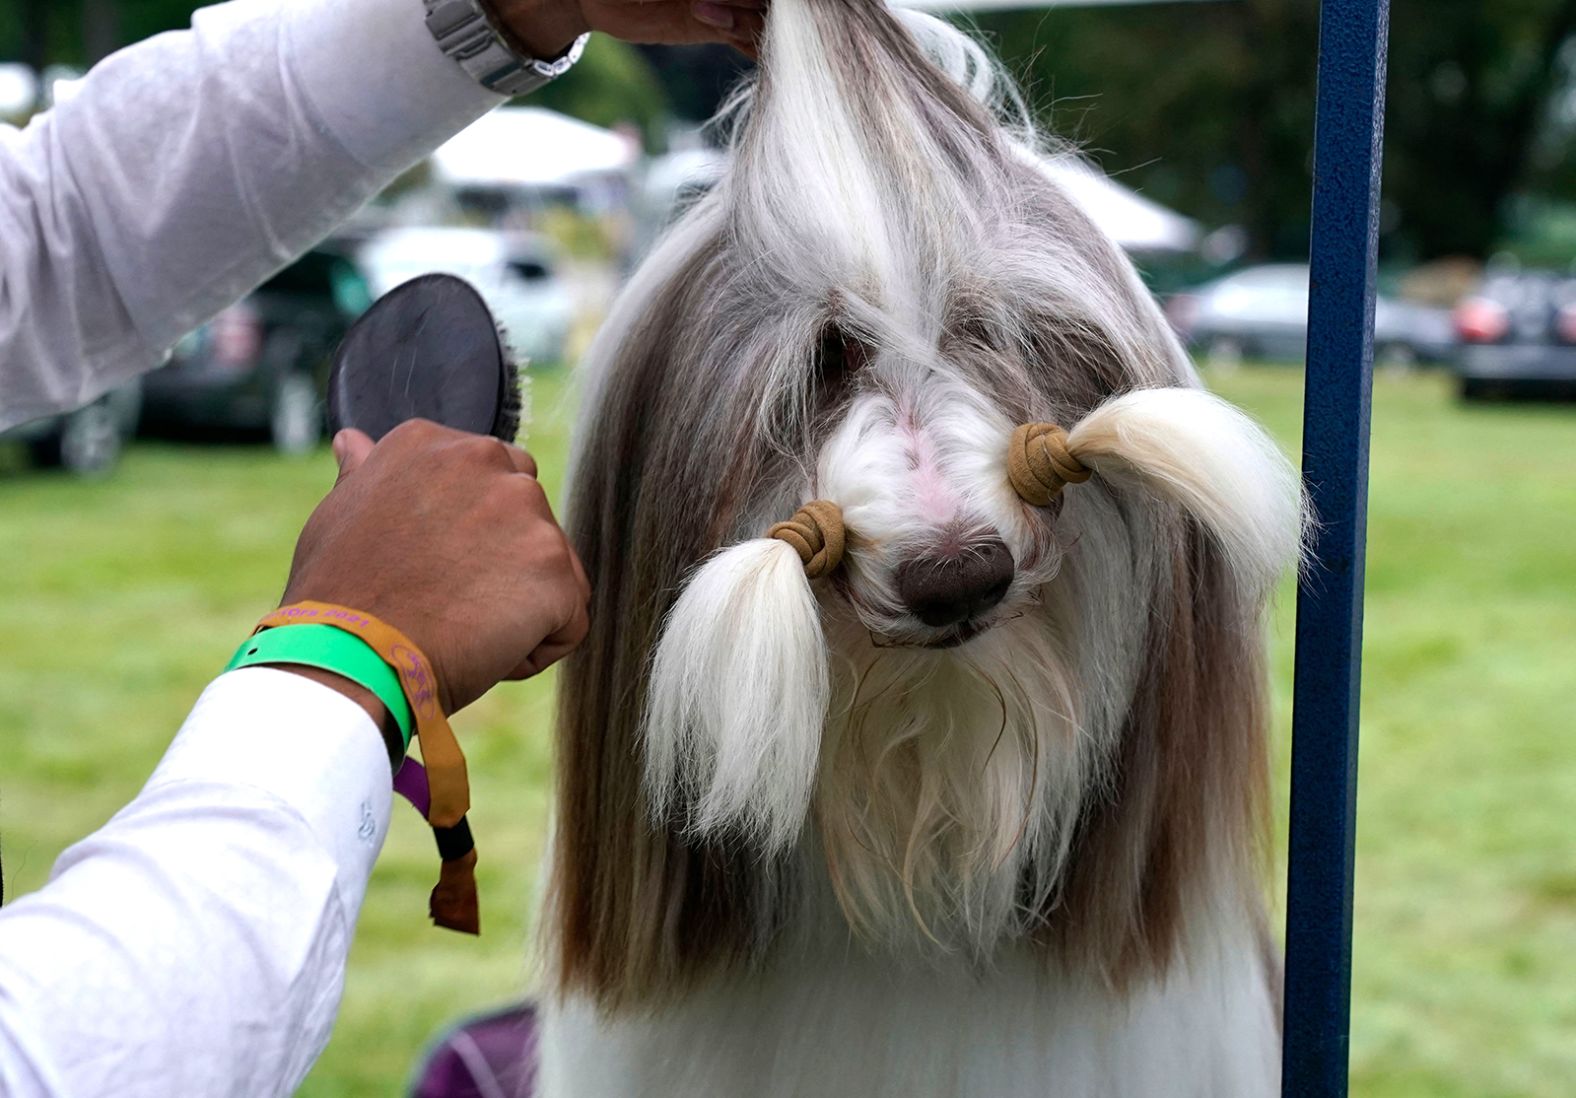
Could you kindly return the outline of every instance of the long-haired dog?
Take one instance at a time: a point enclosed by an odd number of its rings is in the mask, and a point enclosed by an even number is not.
[[[1275,580],[1299,555],[1299,489],[1284,458],[1250,420],[1205,392],[1129,262],[1049,180],[1011,94],[976,44],[933,19],[892,14],[875,0],[774,0],[756,82],[736,102],[730,169],[634,276],[593,350],[570,501],[571,532],[595,589],[592,635],[563,671],[556,828],[547,934],[552,984],[543,1043],[543,1091],[552,1098],[1268,1096],[1278,1079],[1277,962],[1265,926],[1260,877],[1266,809],[1266,715],[1261,616]]]

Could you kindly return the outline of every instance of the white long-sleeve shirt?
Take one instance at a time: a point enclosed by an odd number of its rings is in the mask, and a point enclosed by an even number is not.
[[[196,13],[191,31],[161,36],[111,57],[92,70],[78,95],[21,130],[0,126],[0,428],[82,404],[137,372],[156,366],[179,336],[266,279],[432,148],[499,102],[441,54],[423,25],[421,0],[238,0]],[[286,672],[252,668],[222,676],[203,695],[144,791],[106,826],[62,855],[46,888],[0,908],[0,1094],[8,1096],[267,1095],[293,1092],[326,1042],[339,1000],[353,926],[390,814],[390,774],[380,735],[364,711],[334,691]]]
[[[107,825],[60,856],[48,886],[0,909],[0,1095],[21,1096],[241,1096],[288,1094],[299,1084],[326,1043],[339,1004],[348,949],[369,873],[386,834],[391,803],[389,762],[381,734],[362,708],[330,689],[284,671],[256,667],[224,675],[207,688],[144,790]]]
[[[191,31],[162,35],[108,57],[91,71],[77,95],[18,130],[0,124],[0,429],[85,403],[118,383],[161,362],[178,339],[300,255],[367,200],[447,138],[500,102],[442,54],[424,26],[422,0],[239,0],[195,13]]]

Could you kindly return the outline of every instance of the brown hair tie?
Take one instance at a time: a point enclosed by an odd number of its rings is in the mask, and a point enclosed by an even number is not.
[[[1067,445],[1068,433],[1057,425],[1046,423],[1033,423],[1020,426],[1013,433],[1008,452],[1008,472],[1013,488],[1026,502],[1036,506],[1047,506],[1067,484],[1086,482],[1093,473],[1070,453]]]
[[[845,530],[840,506],[829,501],[817,500],[804,504],[790,520],[773,525],[768,532],[768,537],[786,542],[797,551],[804,565],[807,578],[813,580],[826,575],[837,568],[843,559],[845,546]]]

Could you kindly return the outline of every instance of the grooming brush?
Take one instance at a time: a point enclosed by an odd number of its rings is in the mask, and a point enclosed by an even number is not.
[[[502,328],[477,290],[461,277],[431,273],[408,281],[383,296],[354,323],[335,354],[329,379],[328,410],[331,429],[358,428],[376,441],[401,423],[417,417],[462,430],[515,442],[522,416],[521,375]]]
[[[329,379],[328,408],[331,429],[357,428],[376,441],[405,421],[419,417],[460,430],[513,442],[520,430],[523,406],[520,371],[504,332],[478,291],[462,278],[431,273],[402,284],[379,299],[351,327],[334,356]],[[478,929],[472,836],[466,818],[452,827],[432,825],[443,867],[430,901],[430,912],[437,925],[473,933]],[[395,777],[394,787],[427,819],[432,808],[426,770],[408,757]]]

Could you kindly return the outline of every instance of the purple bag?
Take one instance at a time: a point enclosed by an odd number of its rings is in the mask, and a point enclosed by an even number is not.
[[[533,1004],[525,1003],[463,1021],[439,1039],[415,1073],[410,1092],[411,1098],[532,1098],[535,1092],[538,1032],[537,1013]]]

